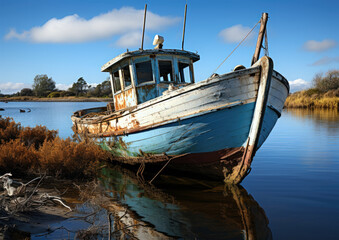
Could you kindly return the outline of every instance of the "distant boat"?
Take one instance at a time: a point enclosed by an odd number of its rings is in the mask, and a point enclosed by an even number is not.
[[[31,112],[31,109],[27,108],[27,110],[23,109],[18,110],[22,113],[25,112]]]
[[[5,109],[4,108],[0,108],[0,111],[5,111]]]
[[[265,141],[281,114],[289,89],[288,81],[279,73],[273,69],[273,60],[267,56],[259,57],[266,26],[268,15],[263,13],[256,51],[252,59],[252,66],[246,69],[243,65],[237,66],[232,72],[224,74],[214,74],[209,78],[196,84],[193,63],[201,59],[198,54],[182,50],[162,49],[163,37],[155,38],[156,49],[128,51],[116,57],[104,65],[101,70],[110,73],[113,96],[113,103],[105,107],[86,109],[75,112],[72,117],[75,133],[95,139],[105,149],[112,152],[116,160],[126,164],[139,165],[141,169],[146,164],[156,164],[165,166],[179,172],[190,172],[215,178],[223,178],[225,182],[238,184],[245,178],[250,171],[253,158],[256,152]]]

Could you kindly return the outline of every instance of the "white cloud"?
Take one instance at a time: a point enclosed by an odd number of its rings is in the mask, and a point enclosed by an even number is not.
[[[27,31],[22,33],[21,34],[17,33],[15,29],[10,29],[10,32],[9,33],[5,35],[5,39],[8,40],[14,38],[16,38],[20,40],[25,40],[26,36],[27,38],[28,33]]]
[[[337,44],[338,43],[334,40],[328,39],[324,39],[326,40],[320,41],[310,40],[305,43],[304,44],[304,49],[307,51],[319,52],[328,50],[329,49],[334,48]]]
[[[0,93],[5,94],[10,94],[19,92],[24,88],[32,88],[32,86],[31,84],[21,83],[16,83],[9,82],[5,83],[0,83]]]
[[[117,46],[124,48],[129,47],[135,47],[141,44],[142,32],[138,31],[134,32],[131,32],[121,36],[119,40],[116,42]]]
[[[235,43],[239,42],[250,32],[251,28],[249,27],[243,26],[240,24],[227,28],[219,32],[219,36],[221,37],[224,42],[233,43]],[[252,35],[251,35],[247,38],[251,38],[254,36]]]
[[[67,90],[72,87],[72,84],[66,85],[68,84],[56,84],[56,88],[59,90]]]
[[[327,65],[332,63],[336,63],[339,62],[339,57],[324,57],[315,62],[310,65],[312,66],[316,66]]]
[[[141,30],[143,22],[143,18],[144,10],[138,10],[131,7],[124,7],[120,9],[114,9],[107,13],[96,16],[88,20],[80,17],[76,14],[59,19],[53,18],[51,19],[41,26],[34,27],[27,31],[20,33],[13,29],[4,37],[8,40],[13,39],[18,39],[24,41],[28,41],[36,43],[70,43],[85,42],[108,38],[114,36],[123,35],[118,44],[125,47],[128,46],[121,41],[127,40],[126,34],[130,34],[133,35],[135,40],[136,32]],[[160,30],[177,23],[180,21],[180,17],[171,17],[161,16],[149,11],[147,13],[146,29],[151,30]],[[132,45],[136,42],[131,40],[130,40]]]
[[[294,81],[289,81],[290,87],[290,92],[294,92],[303,90],[309,88],[311,85],[311,83],[302,79],[298,78],[300,79],[292,80]]]

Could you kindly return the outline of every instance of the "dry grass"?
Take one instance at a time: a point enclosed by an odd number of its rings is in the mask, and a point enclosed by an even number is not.
[[[0,145],[0,170],[2,173],[6,172],[10,172],[16,175],[23,175],[23,176],[31,174],[38,169],[38,164],[39,154],[37,150],[33,147],[28,147],[19,139],[14,139],[16,140],[11,140],[7,142],[2,142]]]
[[[59,138],[57,138],[51,141],[45,141],[41,148],[39,150],[40,156],[39,160],[40,168],[44,170],[48,170],[48,174],[60,175],[64,177],[70,178],[77,177],[83,177],[95,175],[98,170],[100,166],[100,163],[110,158],[111,155],[106,151],[102,150],[98,145],[92,142],[79,142],[81,143],[72,142],[69,138],[64,140]]]
[[[60,139],[57,135],[57,131],[49,130],[45,127],[41,126],[37,126],[33,128],[23,127],[9,118],[0,118],[0,171],[5,172],[11,172],[17,175],[27,175],[32,173],[45,172],[49,175],[67,178],[77,178],[90,177],[95,175],[102,162],[108,160],[111,155],[92,142],[86,142],[76,143],[68,139]]]
[[[285,106],[287,108],[318,108],[335,109],[339,110],[339,89],[335,90],[331,90],[325,93],[321,93],[316,89],[308,89],[308,90],[297,92],[292,94],[286,99]]]

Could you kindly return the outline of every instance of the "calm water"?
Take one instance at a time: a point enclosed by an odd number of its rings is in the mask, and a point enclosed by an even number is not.
[[[339,115],[337,111],[331,111],[285,110],[269,137],[255,156],[250,175],[244,181],[241,187],[230,188],[218,182],[210,182],[164,176],[155,181],[155,189],[142,185],[128,171],[123,173],[120,169],[105,169],[103,173],[102,182],[109,191],[114,199],[120,203],[128,205],[130,210],[136,213],[134,217],[150,225],[149,234],[156,238],[177,237],[188,239],[256,239],[339,239],[338,233],[339,223]],[[10,116],[25,126],[45,125],[51,129],[58,129],[61,136],[65,138],[72,135],[70,115],[76,110],[86,108],[106,105],[106,103],[13,103],[0,103],[0,108],[6,109],[1,115]],[[19,108],[31,108],[31,113],[19,113]],[[145,234],[138,237],[145,238]]]
[[[73,132],[71,129],[72,125],[71,116],[75,111],[87,108],[97,107],[101,107],[106,106],[107,103],[103,102],[10,102],[6,103],[0,102],[0,108],[4,108],[6,111],[0,111],[0,115],[12,117],[16,122],[20,122],[24,126],[28,126],[33,127],[37,125],[43,125],[50,129],[58,130],[60,137],[64,138],[71,137]],[[30,110],[32,111],[30,112],[21,113],[19,109]]]

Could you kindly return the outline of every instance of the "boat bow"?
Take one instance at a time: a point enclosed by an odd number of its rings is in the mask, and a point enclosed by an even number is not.
[[[273,70],[273,62],[271,58],[264,56],[253,66],[261,66],[260,74],[259,87],[257,95],[255,108],[252,120],[252,122],[249,134],[240,164],[236,165],[230,173],[225,167],[224,170],[225,182],[237,184],[241,182],[249,173],[251,169],[251,165],[252,161],[257,149],[259,139],[263,121],[265,115],[265,111],[267,104],[271,82]]]

